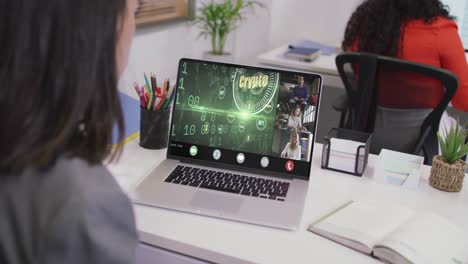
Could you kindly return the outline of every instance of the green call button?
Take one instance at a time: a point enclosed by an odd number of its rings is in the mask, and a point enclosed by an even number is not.
[[[198,153],[198,148],[195,146],[191,146],[189,152],[191,156],[196,156]]]

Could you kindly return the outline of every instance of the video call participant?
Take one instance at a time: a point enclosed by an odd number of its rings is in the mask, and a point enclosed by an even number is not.
[[[302,126],[302,118],[303,116],[302,111],[299,105],[297,105],[291,112],[288,119],[288,128],[292,131],[304,131],[308,130],[306,128]]]
[[[303,76],[299,76],[298,79],[298,85],[293,89],[290,101],[288,102],[298,104],[307,105],[308,104],[309,94],[309,90],[307,86],[305,85]]]
[[[299,137],[297,133],[298,132],[292,131],[290,133],[290,139],[281,153],[281,157],[283,158],[287,158],[297,160],[301,160],[302,147],[300,146],[299,141]]]

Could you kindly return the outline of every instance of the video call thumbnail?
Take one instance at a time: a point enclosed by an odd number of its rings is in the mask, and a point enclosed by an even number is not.
[[[320,83],[319,77],[315,78],[292,74],[287,74],[263,70],[232,67],[223,65],[194,62],[185,62],[181,65],[171,136],[172,141],[262,155],[304,161],[309,161],[311,156],[311,145],[314,139],[313,133],[315,129],[315,114]]]

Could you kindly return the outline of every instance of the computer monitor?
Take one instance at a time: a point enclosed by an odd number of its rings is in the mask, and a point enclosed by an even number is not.
[[[456,17],[456,21],[458,26],[459,32],[465,51],[468,51],[468,1],[466,0],[442,0],[442,3],[449,7],[449,10],[451,15]]]

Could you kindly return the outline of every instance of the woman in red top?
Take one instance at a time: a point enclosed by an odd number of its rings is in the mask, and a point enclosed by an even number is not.
[[[459,85],[456,93],[451,102],[454,107],[462,111],[468,111],[468,67],[463,46],[460,39],[457,26],[447,10],[439,0],[367,0],[358,7],[351,17],[347,25],[342,45],[343,50],[368,52],[443,68],[452,72],[459,78]],[[434,108],[442,100],[443,92],[439,83],[430,79],[414,76],[420,84],[420,88],[410,89],[395,86],[379,88],[377,99],[380,106],[389,107],[412,108]]]

